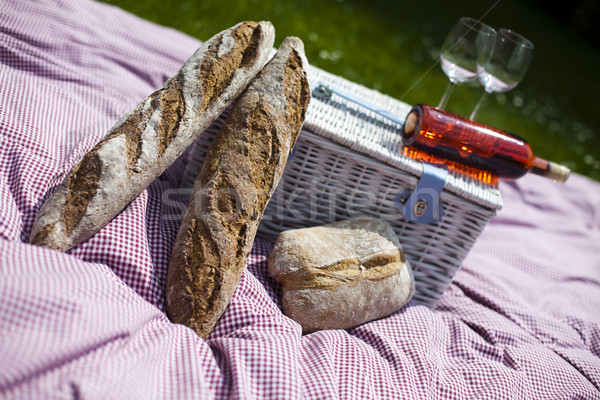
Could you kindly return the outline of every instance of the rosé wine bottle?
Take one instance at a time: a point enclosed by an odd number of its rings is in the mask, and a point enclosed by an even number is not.
[[[488,183],[497,183],[497,178],[506,179],[516,179],[528,173],[539,175],[560,182],[566,181],[570,173],[568,168],[553,162],[537,157],[525,139],[513,134],[460,116],[435,107],[420,104],[414,106],[408,114],[402,132],[406,155],[428,162],[440,162],[449,161],[450,169],[455,169]]]

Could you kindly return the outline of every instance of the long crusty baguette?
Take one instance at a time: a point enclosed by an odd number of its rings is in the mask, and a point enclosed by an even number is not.
[[[76,164],[39,211],[30,235],[31,243],[63,251],[70,249],[93,235],[103,227],[179,157],[186,148],[220,115],[247,86],[268,60],[274,41],[274,28],[270,22],[243,22],[214,36],[202,45],[172,78],[118,121],[102,140]]]
[[[187,325],[203,338],[208,336],[227,307],[242,273],[264,210],[281,177],[285,164],[302,125],[310,96],[303,45],[299,38],[285,38],[273,60],[268,63],[234,105],[224,126],[213,140],[196,179],[189,204],[176,239],[168,272],[166,290],[167,312],[172,321]]]

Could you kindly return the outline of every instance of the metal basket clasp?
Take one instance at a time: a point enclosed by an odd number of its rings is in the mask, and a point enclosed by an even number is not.
[[[448,175],[448,171],[444,169],[428,164],[423,163],[423,172],[421,178],[413,191],[407,190],[398,194],[395,201],[397,209],[409,220],[416,223],[423,223],[430,224],[437,223],[443,217],[443,208],[440,196]]]

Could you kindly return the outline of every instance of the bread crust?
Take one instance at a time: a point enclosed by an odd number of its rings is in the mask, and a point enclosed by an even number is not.
[[[177,236],[168,271],[166,290],[166,302],[168,315],[173,322],[182,323],[194,329],[199,336],[206,339],[227,307],[242,274],[265,208],[283,173],[285,164],[301,128],[310,97],[303,43],[297,38],[285,38],[273,59],[269,62],[235,103],[227,120],[211,144],[196,179],[189,204]]]
[[[185,150],[233,101],[247,86],[267,61],[274,42],[274,29],[270,22],[258,22],[246,21],[219,33],[204,43],[172,78],[120,119],[100,142],[77,163],[44,203],[37,215],[30,233],[30,243],[65,251],[88,239],[102,228],[178,158]]]
[[[284,231],[279,235],[271,253],[268,264],[270,275],[283,285],[282,306],[284,313],[301,325],[304,333],[327,329],[347,329],[375,319],[385,317],[398,310],[409,301],[414,292],[414,280],[411,268],[405,257],[398,240],[391,226],[383,221],[372,217],[362,217],[321,226]]]

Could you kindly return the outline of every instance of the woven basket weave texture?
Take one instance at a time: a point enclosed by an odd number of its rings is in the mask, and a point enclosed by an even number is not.
[[[407,220],[398,207],[398,196],[414,190],[423,172],[423,164],[403,156],[399,125],[374,112],[333,94],[331,99],[311,99],[304,124],[293,153],[286,166],[284,174],[266,210],[258,235],[273,242],[282,230],[315,226],[362,215],[372,215],[382,218],[393,227],[413,268],[416,285],[414,299],[433,308],[442,296],[470,250],[489,220],[503,204],[497,188],[460,175],[449,174],[440,197],[444,215],[436,224],[419,224]],[[412,106],[393,98],[317,68],[310,66],[309,77],[312,84],[320,82],[353,94],[398,116],[406,116]],[[191,189],[197,172],[212,139],[223,123],[223,117],[202,135],[194,145],[182,185]]]

